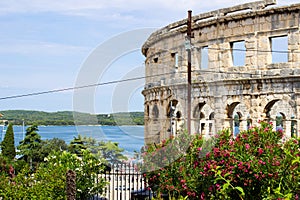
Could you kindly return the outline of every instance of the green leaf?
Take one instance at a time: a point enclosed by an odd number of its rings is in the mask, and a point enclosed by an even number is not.
[[[229,183],[225,183],[223,186],[223,190],[227,190],[228,186],[229,188]]]
[[[244,191],[242,187],[235,187],[235,189],[239,190],[241,193],[243,197],[245,195]]]
[[[300,158],[298,156],[298,158],[292,161],[292,165],[296,163],[300,163]]]

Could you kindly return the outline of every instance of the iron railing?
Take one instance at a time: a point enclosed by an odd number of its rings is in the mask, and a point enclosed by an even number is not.
[[[109,184],[106,186],[104,194],[101,195],[97,194],[91,199],[96,200],[127,200],[152,199],[153,194],[149,187],[148,187],[146,179],[140,169],[136,164],[129,164],[116,164],[112,165],[106,169],[104,174],[101,174],[97,177],[104,178]]]

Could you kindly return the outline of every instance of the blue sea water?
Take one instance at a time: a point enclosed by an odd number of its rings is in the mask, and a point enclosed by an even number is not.
[[[99,141],[108,141],[117,142],[122,149],[123,147],[125,155],[133,155],[134,151],[139,151],[144,145],[144,126],[38,126],[39,131],[38,132],[43,140],[57,138],[64,140],[68,145],[71,140],[79,134],[83,136],[91,137]],[[19,143],[23,138],[25,133],[27,127],[18,126],[14,126],[15,144],[17,147]],[[3,128],[4,127],[0,127],[0,140],[1,142],[4,135]]]

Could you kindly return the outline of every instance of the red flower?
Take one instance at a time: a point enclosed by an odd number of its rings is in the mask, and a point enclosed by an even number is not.
[[[200,200],[204,200],[205,198],[205,193],[203,191],[200,197]]]
[[[259,156],[265,151],[261,148],[258,148],[258,152]]]
[[[264,165],[267,163],[261,160],[259,160],[258,163]]]
[[[249,144],[245,144],[246,151],[247,150],[249,150],[250,146]]]
[[[210,157],[210,153],[209,151],[206,155],[206,158],[209,158]]]

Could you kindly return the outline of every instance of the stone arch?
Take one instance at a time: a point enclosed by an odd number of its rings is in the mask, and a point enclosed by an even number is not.
[[[205,101],[203,102],[201,102],[197,104],[194,108],[193,113],[193,118],[198,119],[202,118],[201,117],[201,111],[203,107],[206,103]]]
[[[145,124],[147,124],[147,128],[145,125],[145,131],[149,132],[152,134],[145,135],[145,141],[150,141],[159,142],[161,139],[161,132],[160,113],[160,106],[157,101],[153,101],[147,105],[149,105],[149,119],[145,121]],[[152,125],[153,126],[148,126],[149,124],[150,122]]]
[[[279,101],[281,99],[276,99],[272,100],[269,102],[267,104],[264,108],[264,113],[267,119],[268,119],[272,116],[270,116],[270,112],[275,103]]]
[[[230,103],[232,104],[227,104],[226,111],[228,119],[227,120],[229,124],[228,125],[232,131],[235,137],[239,132],[243,130],[247,130],[249,126],[248,123],[250,121],[249,119],[250,113],[249,115],[249,110],[246,105],[242,102],[237,101],[235,102]]]
[[[213,134],[214,130],[214,116],[212,108],[204,101],[197,104],[196,105],[193,110],[193,122],[192,124],[194,133],[199,133],[204,135],[208,135]]]
[[[175,99],[171,100],[168,104],[168,105],[166,109],[166,113],[167,117],[170,117],[172,113],[175,113],[176,108],[178,104],[178,100]],[[172,111],[171,107],[174,107],[174,110]]]
[[[169,134],[170,135],[176,135],[178,130],[180,130],[180,128],[184,122],[182,114],[182,108],[178,100],[174,99],[172,100],[170,100],[166,109],[166,115],[167,122],[166,120],[167,131]]]
[[[234,102],[230,104],[227,104],[226,110],[227,112],[227,116],[228,118],[232,118],[234,113],[234,111],[237,105],[241,103],[239,102]]]
[[[264,113],[266,117],[266,121],[272,122],[273,125],[273,129],[276,130],[282,129],[284,132],[286,137],[291,137],[292,135],[292,131],[294,128],[296,122],[294,120],[295,109],[293,107],[287,99],[273,99],[268,102],[264,108]]]
[[[229,126],[233,134],[236,135],[237,133],[238,131],[239,133],[239,129],[236,128],[234,124],[235,123],[234,121],[235,115],[234,117],[235,108],[241,103],[239,102],[232,102],[231,104],[227,104],[226,108],[227,118],[229,119],[227,119],[229,123]]]

